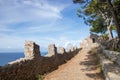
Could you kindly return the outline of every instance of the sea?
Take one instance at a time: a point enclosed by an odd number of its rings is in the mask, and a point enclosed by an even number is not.
[[[0,66],[3,66],[9,62],[13,61],[17,59],[25,57],[24,56],[24,52],[11,52],[7,53],[9,52],[3,53],[0,52]],[[43,56],[47,54],[47,52],[41,52],[41,56]]]

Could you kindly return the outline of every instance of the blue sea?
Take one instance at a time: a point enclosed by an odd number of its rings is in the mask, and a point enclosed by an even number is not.
[[[17,59],[25,57],[24,56],[24,52],[12,52],[14,53],[11,52],[9,53],[0,53],[0,66],[2,66],[8,63],[9,62],[13,61]],[[41,56],[43,56],[47,54],[47,52],[41,52]]]

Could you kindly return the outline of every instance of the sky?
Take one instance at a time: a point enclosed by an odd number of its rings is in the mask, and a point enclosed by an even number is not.
[[[73,4],[72,0],[0,0],[0,52],[23,52],[24,50],[24,45],[25,41],[34,41],[35,43],[40,45],[40,50],[43,51],[47,51],[48,45],[50,44],[54,44],[58,47],[61,46],[65,48],[67,48],[71,46],[80,46],[80,42],[85,38],[89,36],[89,26],[85,25],[83,20],[76,15],[77,12],[76,12],[79,7],[79,4]]]

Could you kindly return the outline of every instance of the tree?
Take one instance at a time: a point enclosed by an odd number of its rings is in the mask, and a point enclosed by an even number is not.
[[[105,24],[104,23],[104,19],[100,18],[98,18],[94,20],[89,23],[93,26],[90,28],[91,33],[92,32],[104,34],[106,32],[107,28]]]
[[[118,36],[120,39],[120,26],[118,17],[119,13],[118,15],[117,12],[114,7],[115,7],[111,2],[111,0],[106,0],[110,11],[111,11],[113,19],[117,29]],[[120,1],[118,0],[115,1],[118,2],[120,5]],[[118,5],[117,4],[117,6],[118,6]]]
[[[119,39],[120,37],[120,30],[119,25],[118,18],[117,14],[118,15],[120,11],[118,13],[115,11],[117,11],[119,6],[117,5],[119,5],[118,2],[120,3],[120,1],[118,0],[117,0],[114,2],[112,2],[113,3],[116,3],[114,4],[116,8],[113,7],[113,4],[111,4],[111,1],[112,0],[106,0],[108,1],[104,0],[73,0],[74,3],[79,3],[83,6],[80,6],[84,9],[83,10],[79,9],[81,10],[78,10],[78,14],[80,18],[81,17],[86,21],[84,22],[90,25],[95,26],[95,25],[96,24],[91,24],[93,20],[93,23],[96,21],[94,20],[97,20],[97,18],[100,17],[104,19],[104,24],[106,24],[107,30],[109,34],[109,36],[110,40],[113,36],[112,35],[112,29],[111,27],[113,24],[117,24],[116,27]],[[94,30],[100,29],[103,30],[104,26],[103,28],[100,24],[99,27],[100,28],[92,27]],[[97,22],[99,23],[95,23],[98,25],[100,22],[98,22],[99,21],[101,20],[99,20],[97,21],[95,22]],[[114,20],[114,23],[113,22]],[[94,29],[95,28],[97,29]]]

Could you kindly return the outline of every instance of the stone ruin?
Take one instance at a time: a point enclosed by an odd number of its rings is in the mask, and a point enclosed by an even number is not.
[[[70,60],[71,58],[77,54],[80,49],[77,49],[73,51],[69,52],[65,52],[65,49],[64,48],[60,48],[60,54],[57,53],[57,49],[54,44],[50,44],[48,47],[48,52],[47,56],[42,57],[40,53],[39,44],[38,46],[35,42],[31,41],[26,41],[25,44],[25,51],[24,53],[25,57],[23,58],[18,59],[14,61],[10,62],[9,63],[5,65],[0,67],[0,80],[36,80],[35,76],[40,75],[42,75],[52,71],[58,68],[59,65],[66,63],[66,61]]]
[[[39,48],[40,50],[39,46],[32,41],[26,41],[25,44],[25,53],[24,51],[25,58],[35,58],[40,56],[40,52]]]
[[[88,48],[88,46],[90,46],[93,42],[91,38],[87,38],[85,39],[80,43],[80,47],[83,48]]]
[[[98,38],[99,36],[95,34],[92,34],[91,32],[90,38],[91,38],[93,43],[98,42]]]
[[[57,54],[57,49],[55,45],[56,44],[50,44],[48,47],[48,54],[45,56],[52,56]]]
[[[120,39],[117,37],[112,39],[108,39],[101,36],[99,36],[95,34],[92,34],[90,36],[89,39],[91,39],[92,40],[92,43],[98,43],[101,44],[105,49],[108,49],[108,50],[119,51],[120,52]],[[88,39],[87,40],[88,40]],[[88,42],[88,41],[87,41]],[[90,41],[89,42],[90,42]]]
[[[61,54],[65,53],[65,49],[63,47],[59,47],[59,53]]]
[[[78,48],[75,46],[73,47],[71,47],[70,51],[74,51]]]

